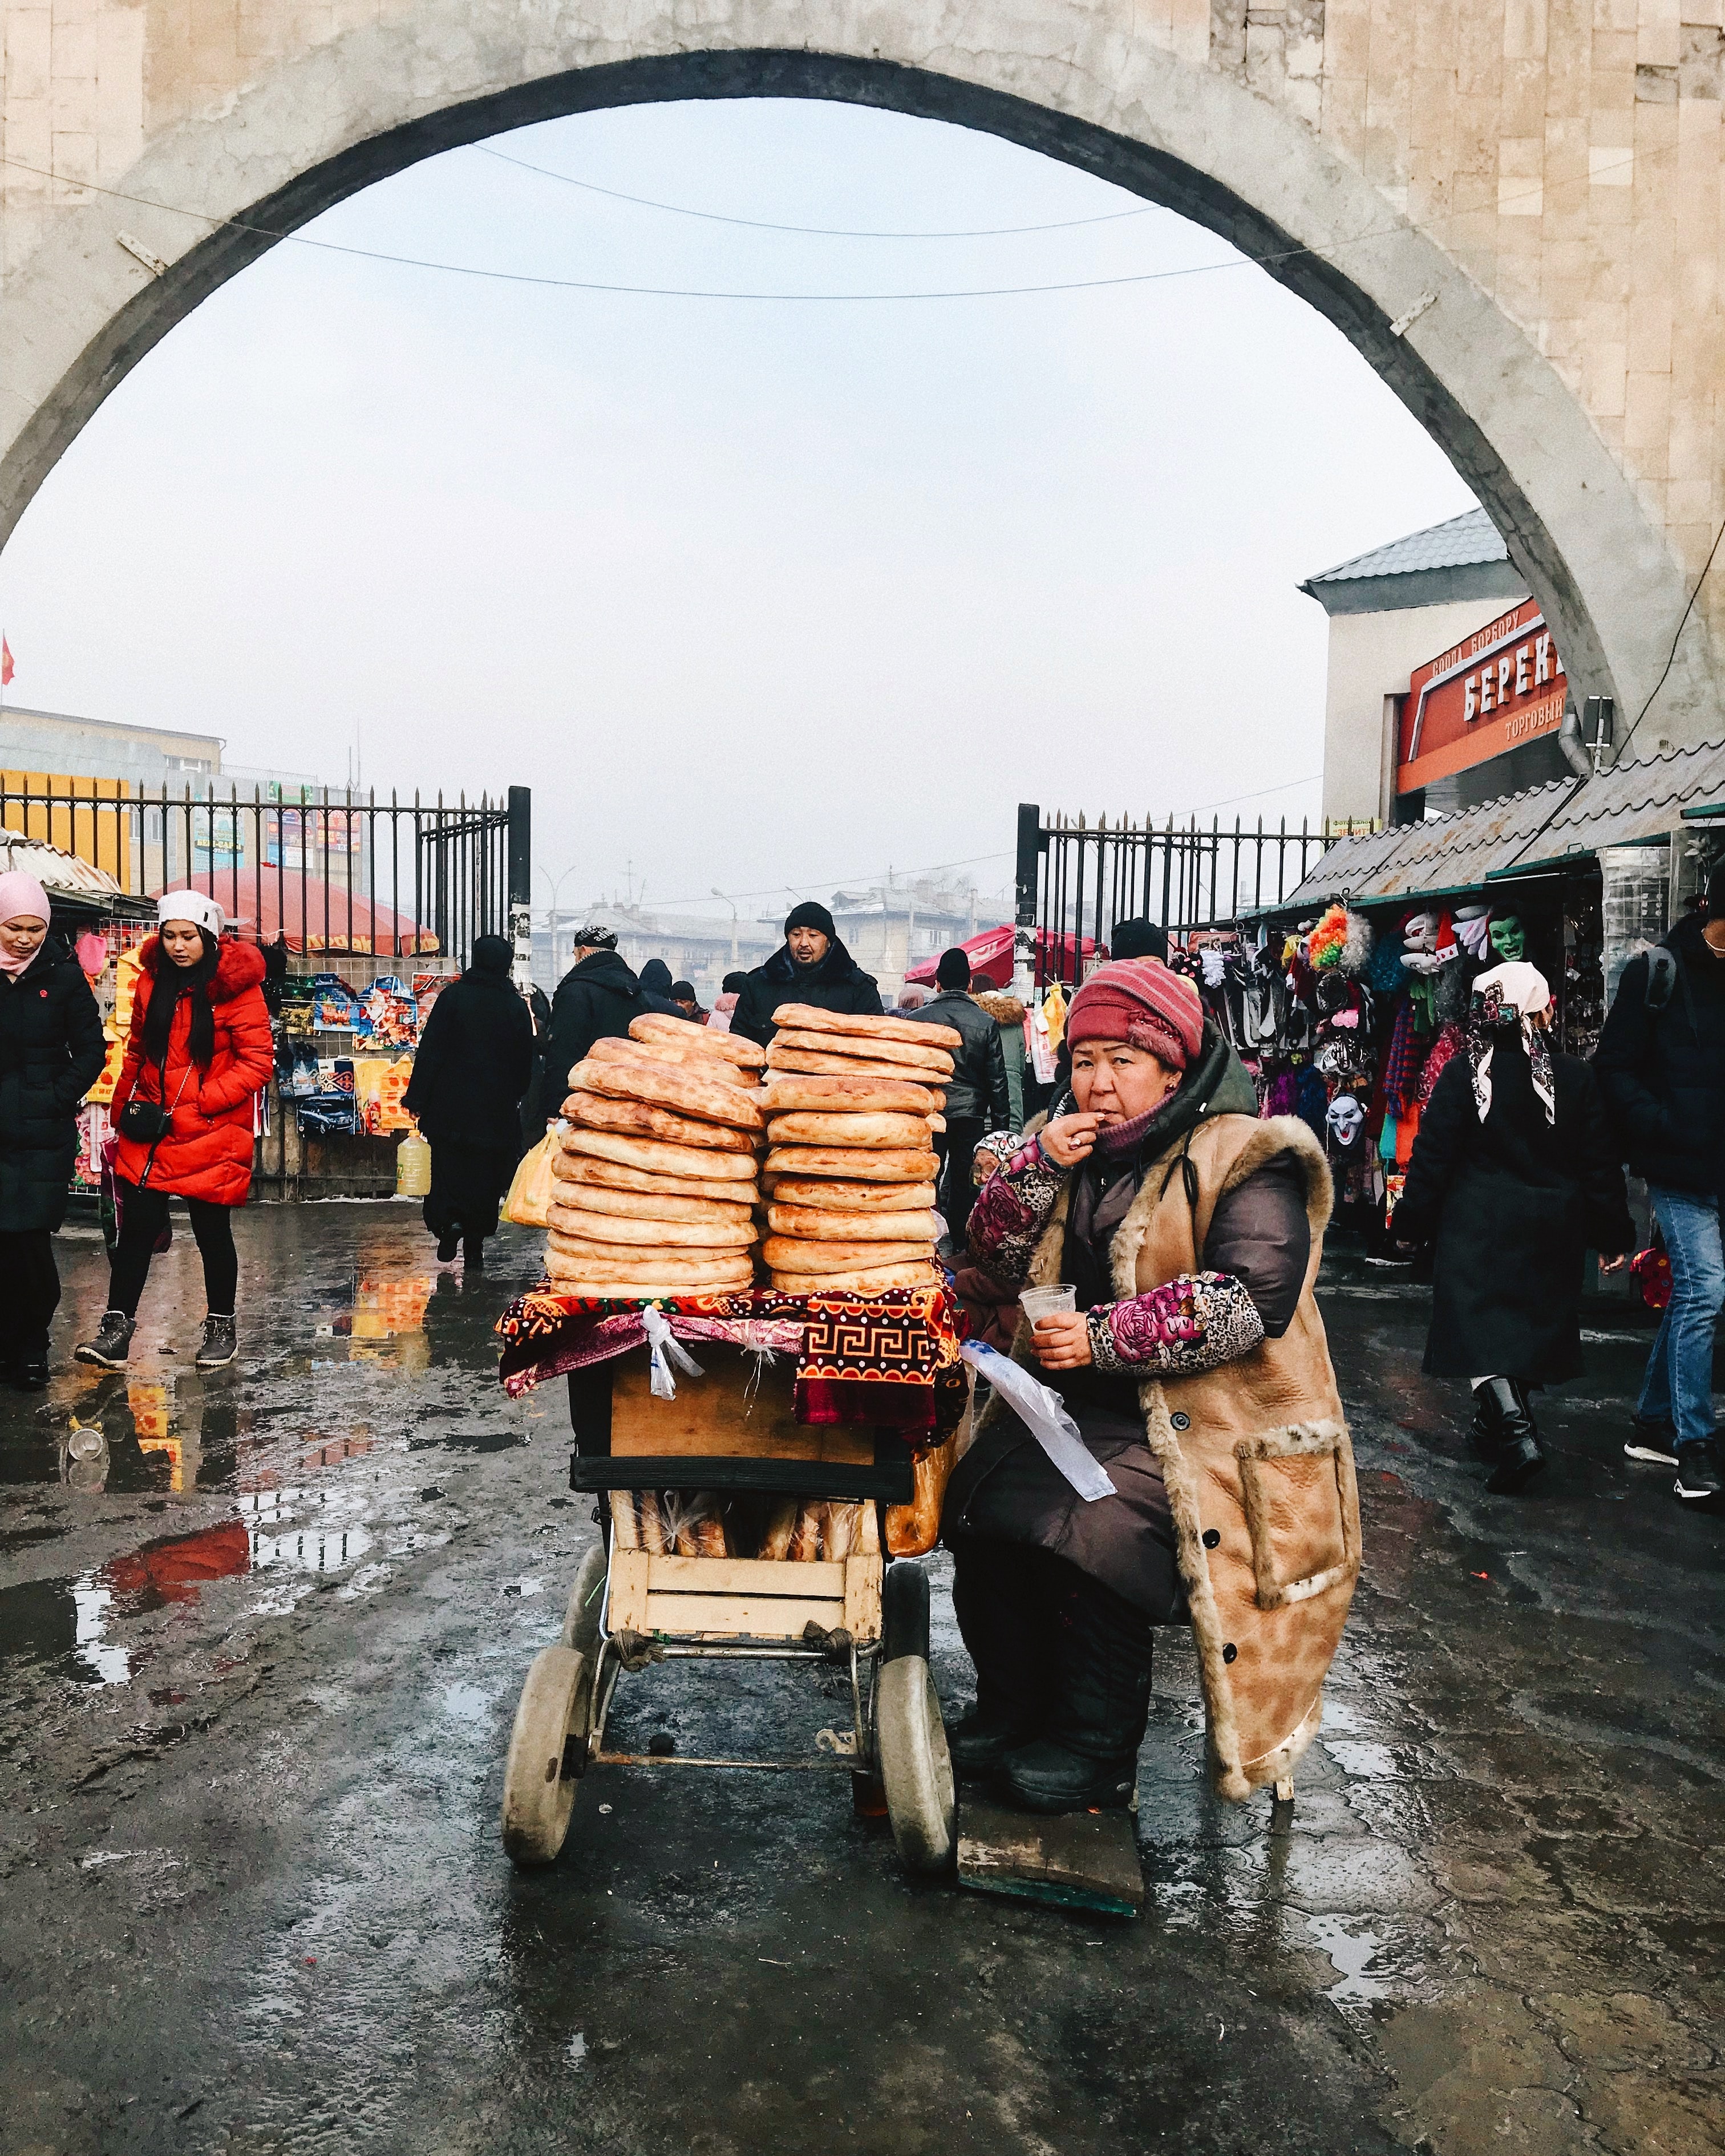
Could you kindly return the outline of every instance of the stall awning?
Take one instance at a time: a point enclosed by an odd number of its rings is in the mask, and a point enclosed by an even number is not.
[[[1605,770],[1582,783],[1563,779],[1457,813],[1341,841],[1326,853],[1299,886],[1274,906],[1255,909],[1254,917],[1304,912],[1343,897],[1357,906],[1421,901],[1451,896],[1525,876],[1554,875],[1588,865],[1601,849],[1658,836],[1674,829],[1700,804],[1725,799],[1725,743],[1709,743]]]

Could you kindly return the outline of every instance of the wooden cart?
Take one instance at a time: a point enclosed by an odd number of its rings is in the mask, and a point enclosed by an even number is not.
[[[574,1584],[560,1643],[542,1650],[530,1667],[516,1712],[505,1776],[501,1829],[506,1853],[521,1866],[552,1862],[563,1846],[588,1767],[644,1763],[604,1748],[605,1725],[619,1675],[652,1659],[773,1660],[849,1666],[853,1717],[832,1763],[850,1766],[862,1809],[880,1792],[902,1862],[915,1873],[941,1871],[951,1862],[954,1843],[955,1783],[928,1662],[928,1584],[920,1564],[883,1557],[886,1540],[839,1560],[794,1561],[668,1554],[620,1546],[609,1493],[679,1489],[786,1493],[825,1500],[862,1501],[876,1512],[912,1500],[911,1452],[892,1430],[807,1427],[793,1419],[794,1357],[768,1363],[734,1345],[700,1342],[702,1376],[680,1378],[675,1400],[651,1395],[645,1348],[578,1371],[569,1382],[575,1444],[570,1486],[599,1495],[603,1544],[587,1553]],[[776,1763],[679,1758],[689,1766]]]

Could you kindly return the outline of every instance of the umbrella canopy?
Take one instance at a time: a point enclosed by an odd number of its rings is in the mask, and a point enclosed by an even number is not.
[[[973,973],[986,973],[1003,988],[1010,987],[1013,969],[1014,929],[1009,923],[983,932],[959,946],[968,957]],[[1056,936],[1045,929],[1036,931],[1037,968],[1042,978],[1057,977],[1070,985],[1075,979],[1074,937],[1069,932]],[[935,983],[938,953],[906,969],[905,982],[927,984]],[[1080,957],[1088,959],[1096,950],[1094,938],[1085,937],[1077,940]]]
[[[228,927],[245,929],[260,942],[272,942],[285,932],[290,951],[341,952],[391,957],[436,953],[440,947],[436,935],[405,916],[342,884],[301,876],[297,871],[279,877],[268,870],[249,871],[199,870],[162,888],[196,890],[213,896],[222,907]]]

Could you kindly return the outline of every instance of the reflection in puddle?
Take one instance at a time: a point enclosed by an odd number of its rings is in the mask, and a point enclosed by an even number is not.
[[[1326,1994],[1343,2011],[1368,2008],[1381,1999],[1404,2001],[1429,1994],[1425,1964],[1409,1940],[1388,1941],[1369,1930],[1348,1928],[1360,1921],[1332,1915],[1314,1915],[1306,1919],[1314,1945],[1326,1953],[1340,1979]]]
[[[429,1359],[429,1346],[424,1334],[425,1310],[434,1286],[430,1276],[384,1280],[361,1274],[348,1290],[327,1290],[322,1299],[326,1306],[332,1303],[345,1304],[315,1326],[316,1337],[321,1340],[345,1340],[349,1342],[348,1361],[382,1361],[408,1369],[423,1368]]]
[[[123,1648],[104,1642],[105,1615],[115,1599],[111,1589],[97,1584],[93,1577],[87,1576],[74,1584],[70,1592],[75,1614],[75,1659],[88,1668],[95,1681],[102,1684],[125,1683],[131,1674],[130,1657]]]

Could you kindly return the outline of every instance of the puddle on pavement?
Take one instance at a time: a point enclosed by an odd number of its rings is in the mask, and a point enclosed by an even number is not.
[[[1312,1943],[1327,1956],[1340,1980],[1327,1989],[1327,1996],[1343,2013],[1367,2011],[1379,2003],[1403,2004],[1431,1994],[1425,1961],[1409,1938],[1385,1926],[1386,1938],[1358,1918],[1322,1914],[1305,1918]]]

